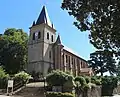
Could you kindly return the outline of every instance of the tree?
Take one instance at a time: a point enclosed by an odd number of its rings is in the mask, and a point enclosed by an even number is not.
[[[117,71],[116,75],[120,77],[120,62],[119,60],[117,67]]]
[[[24,68],[27,63],[27,44],[28,36],[25,32],[24,33],[22,29],[8,28],[10,29],[6,29],[4,33],[4,35],[3,33],[0,37],[0,65],[2,65],[6,72],[12,74],[19,72],[19,71],[24,69]]]
[[[118,0],[63,0],[62,7],[62,8],[67,10],[69,14],[70,15],[74,16],[76,20],[74,23],[75,26],[82,31],[84,31],[89,30],[90,32],[89,38],[91,43],[94,44],[92,45],[98,49],[103,49],[101,50],[107,49],[113,52],[116,56],[120,56],[120,1]]]
[[[95,52],[90,54],[90,60],[88,60],[89,66],[89,67],[93,67],[92,68],[95,73],[96,74],[100,73],[101,75],[102,76],[104,75],[102,74],[108,71],[109,71],[109,72],[112,76],[115,72],[116,74],[116,67],[115,63],[116,63],[114,58],[113,57],[113,53],[107,50],[103,50],[105,51],[95,51]]]

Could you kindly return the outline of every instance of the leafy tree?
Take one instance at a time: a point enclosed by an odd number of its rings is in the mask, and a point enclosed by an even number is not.
[[[114,58],[113,57],[113,53],[107,50],[103,51],[97,51],[93,53],[90,54],[90,58],[92,58],[87,62],[89,63],[89,67],[93,67],[92,68],[95,73],[96,74],[101,73],[101,76],[103,76],[103,73],[109,71],[110,74],[112,74],[116,72],[116,67],[115,63],[116,63]]]
[[[119,61],[117,66],[117,70],[116,75],[120,77],[120,61]]]
[[[3,33],[0,37],[0,65],[2,65],[6,72],[10,73],[11,74],[17,73],[18,71],[23,70],[27,62],[27,44],[28,36],[25,32],[24,33],[22,29],[8,28],[10,29],[6,29],[4,33],[4,35]]]
[[[89,34],[90,41],[93,45],[95,47],[98,49],[108,49],[112,51],[117,55],[119,56],[120,49],[120,1],[118,0],[84,0],[63,0],[62,7],[62,8],[67,10],[69,14],[75,17],[76,19],[76,21],[74,23],[76,27],[82,31],[83,31],[89,30],[90,32],[90,36]]]
[[[62,9],[64,9],[68,11],[69,15],[72,15],[76,20],[74,21],[74,25],[81,31],[89,31],[90,33],[89,35],[90,43],[99,51],[103,50],[102,51],[106,50],[106,49],[114,54],[117,59],[114,60],[112,56],[106,56],[106,59],[110,60],[109,61],[109,62],[106,60],[103,61],[107,61],[107,64],[110,64],[108,65],[99,65],[102,63],[97,59],[100,59],[96,57],[99,55],[95,53],[97,52],[91,54],[92,63],[91,64],[94,69],[97,69],[97,72],[100,71],[102,76],[102,72],[106,72],[106,70],[110,71],[110,73],[112,73],[116,70],[114,70],[115,65],[113,65],[116,60],[120,60],[120,1],[118,0],[63,0],[62,7]],[[112,65],[113,66],[114,69],[112,69]]]

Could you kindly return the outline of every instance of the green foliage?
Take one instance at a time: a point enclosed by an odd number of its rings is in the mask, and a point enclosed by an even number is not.
[[[76,85],[75,90],[77,94],[81,94],[82,93],[84,97],[86,97],[88,89],[90,89],[91,85],[90,87],[90,81],[89,77],[85,76],[77,76],[75,79],[75,81]]]
[[[4,89],[3,88],[5,89],[7,86],[7,82],[9,78],[9,75],[5,73],[5,72],[1,66],[0,68],[0,89]]]
[[[3,33],[0,37],[0,63],[4,68],[6,72],[10,74],[14,74],[24,69],[24,68],[27,63],[27,45],[28,35],[21,29],[10,28],[10,29],[5,30],[4,35]]]
[[[66,74],[67,80],[63,85],[63,86],[68,87],[73,87],[74,85],[73,76],[68,74],[67,76]]]
[[[49,85],[54,86],[63,86],[66,82],[67,81],[72,81],[73,79],[73,77],[71,75],[67,74],[64,72],[57,70],[55,71],[54,71],[50,73],[46,76],[46,80]]]
[[[90,87],[88,84],[87,85],[86,83],[83,87],[83,90],[86,91],[91,88]]]
[[[14,77],[15,81],[20,82],[18,81],[22,81],[24,84],[28,82],[31,77],[29,74],[23,71],[20,72],[16,74],[15,75],[15,79]]]
[[[75,82],[79,82],[80,86],[82,86],[86,84],[87,84],[85,78],[81,76],[77,76],[75,79]]]
[[[46,97],[75,97],[75,95],[70,93],[66,93],[54,92],[47,92],[46,95]]]
[[[117,70],[116,75],[120,77],[120,60],[117,65]]]
[[[116,88],[117,87],[118,79],[117,77],[113,76],[104,76],[106,77],[102,77],[102,85],[104,86],[108,86],[112,88]]]
[[[101,85],[101,78],[97,77],[98,76],[94,76],[92,77],[91,78],[91,83],[93,83],[97,85]]]
[[[76,20],[74,23],[75,26],[81,31],[88,31],[90,32],[89,36],[90,42],[97,50],[98,51],[108,51],[106,52],[108,53],[101,56],[106,58],[102,58],[103,62],[101,62],[99,57],[95,56],[92,55],[96,53],[92,53],[90,63],[92,64],[90,64],[93,69],[96,73],[100,72],[102,76],[104,72],[109,71],[110,73],[111,74],[116,73],[116,67],[114,58],[118,59],[119,61],[120,51],[120,20],[119,22],[120,18],[120,2],[116,0],[96,0],[98,1],[92,0],[63,0],[62,7],[62,9],[64,9],[68,11],[69,15],[72,15]],[[113,56],[114,54],[114,57]]]
[[[100,0],[96,1],[92,0],[63,0],[62,7],[62,8],[67,10],[69,14],[70,15],[74,16],[76,19],[76,21],[74,23],[76,27],[82,31],[84,31],[89,30],[90,32],[89,39],[90,37],[90,42],[98,49],[109,49],[118,55],[119,50],[118,50],[120,46],[120,28],[119,29],[120,24],[119,19],[120,21],[120,16],[119,18],[120,12],[120,6],[119,8],[120,3],[116,0]]]
[[[113,90],[114,89],[117,87],[118,79],[117,77],[111,76],[104,76],[106,77],[102,77],[102,95],[105,96],[112,96]]]
[[[87,84],[91,82],[91,80],[89,76],[85,76],[85,79]]]
[[[116,74],[117,69],[116,71],[116,64],[114,63],[116,63],[114,58],[112,57],[114,56],[113,53],[107,50],[103,50],[105,51],[95,51],[95,52],[90,54],[90,60],[88,60],[89,67],[93,67],[92,68],[96,75],[97,74],[101,73],[101,76],[103,76],[103,73],[107,72],[108,70],[109,72],[112,76],[115,72]]]
[[[101,81],[100,80],[96,80],[95,83],[97,85],[101,85]]]

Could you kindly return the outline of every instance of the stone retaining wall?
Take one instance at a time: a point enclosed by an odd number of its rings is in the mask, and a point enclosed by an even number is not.
[[[79,95],[77,94],[76,93],[76,97],[101,97],[101,87],[99,86],[97,86],[94,88],[89,89],[86,93],[82,93],[82,91]]]

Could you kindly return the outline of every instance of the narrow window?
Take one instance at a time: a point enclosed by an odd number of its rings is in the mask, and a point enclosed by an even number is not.
[[[41,36],[41,32],[39,30],[38,34],[38,38],[39,40]]]
[[[33,40],[35,40],[35,33],[33,33]]]
[[[81,60],[81,68],[83,68],[83,65]]]
[[[53,42],[53,34],[51,37],[51,41]]]
[[[47,33],[47,38],[49,41],[49,33]]]
[[[49,57],[51,60],[51,50],[49,53]]]
[[[68,63],[68,56],[66,54],[66,63]]]
[[[74,69],[76,69],[76,59],[74,57]]]
[[[72,58],[72,65],[73,63],[73,56]]]
[[[69,65],[70,63],[70,55],[69,57]]]

